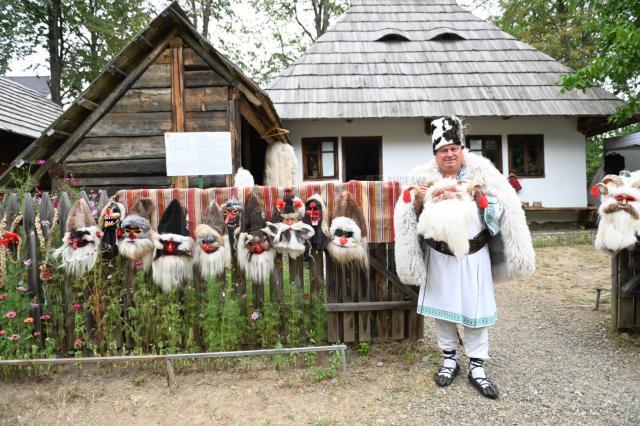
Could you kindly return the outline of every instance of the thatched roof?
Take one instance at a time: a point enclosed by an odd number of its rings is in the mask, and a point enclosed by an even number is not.
[[[282,124],[267,94],[235,65],[214,48],[208,40],[201,36],[188,19],[184,11],[174,2],[163,11],[109,62],[101,73],[73,103],[69,106],[59,118],[49,125],[29,147],[12,163],[11,167],[0,176],[0,185],[8,185],[10,173],[16,165],[39,159],[47,159],[47,163],[34,174],[34,181],[40,179],[46,171],[66,158],[73,149],[82,141],[82,137],[89,131],[92,125],[110,109],[153,61],[153,55],[158,55],[162,48],[168,46],[170,34],[177,34],[184,38],[188,45],[197,50],[210,67],[238,90],[249,106],[253,122],[260,121],[266,131],[262,137],[268,142],[275,140],[287,139],[286,135],[270,136],[268,130],[281,128]]]
[[[452,114],[468,116],[608,116],[623,102],[601,88],[560,94],[557,83],[561,75],[572,72],[570,68],[466,11],[453,0],[353,0],[352,5],[337,23],[313,43],[300,58],[273,81],[267,90],[282,119],[390,118],[411,117],[431,117]]]
[[[4,131],[34,138],[38,137],[44,129],[56,119],[63,112],[61,107],[37,92],[8,78],[0,77],[0,131]]]

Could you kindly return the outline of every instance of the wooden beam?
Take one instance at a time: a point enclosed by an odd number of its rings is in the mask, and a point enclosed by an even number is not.
[[[380,261],[373,257],[369,257],[369,262],[372,267],[377,271],[385,275],[394,287],[405,295],[409,297],[413,302],[417,302],[418,298],[418,293],[414,290],[408,286],[402,283],[398,276],[393,272],[387,269]]]
[[[228,108],[229,120],[229,128],[231,135],[232,161],[232,171],[234,175],[241,166],[241,140],[241,117],[239,100],[240,102],[240,95],[238,89],[231,89],[229,92],[229,104]]]
[[[79,98],[76,102],[76,104],[88,110],[92,111],[98,108],[98,104],[90,100],[83,98]]]
[[[179,36],[175,36],[170,40],[171,52],[171,88],[172,132],[185,132],[184,92],[184,75],[183,40]],[[173,176],[171,179],[171,186],[175,188],[188,188],[188,176]]]
[[[324,305],[326,312],[349,312],[372,311],[377,311],[399,309],[416,309],[416,302],[410,301],[382,301],[380,302],[364,302],[342,303],[328,303]]]
[[[62,162],[67,156],[81,141],[86,134],[129,88],[133,83],[146,69],[167,46],[170,39],[178,30],[174,29],[168,33],[162,41],[136,66],[131,71],[123,81],[113,90],[107,95],[98,108],[91,113],[78,127],[66,141],[50,156],[50,160],[34,174],[32,182],[37,183],[49,169],[48,165]]]
[[[61,138],[66,138],[70,136],[71,135],[70,133],[55,129],[51,128],[47,130],[46,135],[50,137]]]
[[[124,79],[128,75],[114,64],[112,62],[112,64],[108,66],[106,70],[107,72],[115,77]]]
[[[202,45],[199,40],[193,37],[193,35],[185,31],[180,31],[179,34],[188,45],[216,72],[234,86],[237,87],[240,83],[237,77],[233,76],[226,67],[223,66],[218,58],[212,58],[212,56]]]
[[[261,135],[266,135],[270,131],[270,127],[265,123],[263,118],[259,116],[251,104],[250,104],[244,99],[240,99],[240,110],[242,115],[255,130]],[[265,140],[270,143],[272,142],[271,138],[266,138]]]

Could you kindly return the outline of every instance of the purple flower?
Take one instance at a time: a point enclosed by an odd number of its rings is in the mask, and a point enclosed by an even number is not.
[[[14,334],[9,337],[9,340],[14,341],[16,341],[20,339],[20,335],[18,334]]]
[[[41,166],[45,164],[46,162],[46,160],[44,159],[40,159],[36,161],[36,164]]]
[[[21,285],[20,285],[16,287],[16,290],[21,293],[25,293],[27,292],[27,288]]]
[[[77,311],[81,309],[81,305],[79,303],[76,303],[72,304],[72,309],[75,311]]]
[[[0,336],[8,334],[7,333],[7,331],[3,329],[0,329]]]
[[[43,314],[45,315],[41,315],[40,319],[44,321],[52,319],[50,318],[52,317],[48,314]]]
[[[251,315],[251,320],[253,321],[257,321],[260,317],[260,313],[258,311],[254,311]]]
[[[32,263],[32,259],[30,258],[25,260],[24,259],[23,263],[26,267],[30,267]]]
[[[15,318],[17,314],[16,313],[15,311],[8,311],[5,315],[6,318],[10,319]]]
[[[76,338],[74,342],[74,346],[76,347],[80,347],[82,344],[82,340],[80,338]]]
[[[31,303],[31,307],[34,309],[38,308],[41,305],[37,303]]]
[[[70,181],[70,186],[74,187],[78,185],[79,181],[78,183],[78,180],[74,179]]]
[[[3,293],[1,294],[0,295],[0,300],[4,300],[8,299],[9,295],[7,293]]]

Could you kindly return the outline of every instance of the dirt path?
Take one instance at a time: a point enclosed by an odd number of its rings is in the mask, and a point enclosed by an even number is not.
[[[350,373],[329,381],[315,382],[311,368],[286,366],[281,371],[265,360],[244,360],[231,367],[197,365],[182,368],[177,372],[179,387],[170,393],[161,373],[150,368],[125,373],[123,369],[73,370],[61,375],[0,384],[0,422],[9,424],[128,424],[438,424],[446,423],[471,424],[638,424],[640,420],[640,347],[634,339],[610,338],[607,333],[608,303],[599,311],[592,310],[596,287],[608,287],[609,261],[588,246],[538,249],[538,274],[524,281],[497,286],[500,320],[491,333],[492,357],[487,369],[503,393],[498,401],[484,400],[467,382],[462,374],[450,388],[440,389],[433,385],[431,376],[439,360],[429,321],[424,343],[374,344],[368,356],[349,353]]]

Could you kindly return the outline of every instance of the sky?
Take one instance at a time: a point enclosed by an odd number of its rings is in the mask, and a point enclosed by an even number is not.
[[[38,75],[43,76],[49,74],[47,62],[47,54],[44,49],[40,49],[33,54],[22,59],[12,61],[9,66],[9,70],[6,75],[11,76],[17,76]],[[249,29],[249,33],[244,35],[245,39],[252,37],[259,37],[259,33],[262,26],[261,17],[257,16],[246,3],[249,0],[238,0],[234,8],[241,24]],[[490,3],[494,6],[487,7],[483,6],[488,2],[481,0],[457,0],[460,5],[471,11],[475,15],[483,19],[487,19],[491,16],[495,16],[498,12],[495,2]],[[156,10],[160,11],[171,2],[167,0],[150,0],[150,2]],[[298,27],[293,23],[289,31],[297,31]],[[234,41],[239,42],[242,46],[242,38]],[[211,40],[215,46],[215,40]]]

